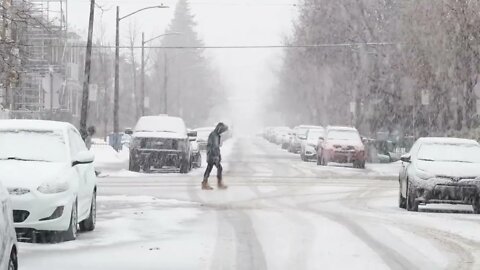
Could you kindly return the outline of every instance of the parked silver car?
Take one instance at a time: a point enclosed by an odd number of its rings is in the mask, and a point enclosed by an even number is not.
[[[420,138],[415,143],[409,153],[401,156],[402,166],[399,176],[400,187],[399,194],[399,208],[405,208],[409,211],[418,211],[419,204],[441,203],[458,204],[471,204],[475,213],[480,215],[480,144],[473,140],[450,138]]]

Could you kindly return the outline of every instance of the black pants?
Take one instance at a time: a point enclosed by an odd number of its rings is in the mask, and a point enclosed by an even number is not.
[[[208,179],[213,168],[213,166],[216,166],[217,170],[217,178],[218,180],[222,180],[222,174],[223,168],[220,162],[209,162],[206,169],[204,176],[204,180],[208,180]]]

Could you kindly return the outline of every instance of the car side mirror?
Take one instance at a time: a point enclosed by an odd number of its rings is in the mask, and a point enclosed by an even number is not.
[[[402,155],[400,159],[402,162],[410,163],[411,161],[411,156],[408,152],[407,154]]]
[[[301,140],[306,140],[307,139],[305,135],[300,135],[297,137]]]
[[[189,136],[189,141],[195,141],[197,139],[197,135],[198,135],[197,131],[189,131],[187,134],[188,138]]]
[[[93,163],[95,157],[94,156],[93,152],[89,151],[80,151],[75,157],[72,162],[72,167],[77,166],[75,165],[88,164]]]
[[[319,137],[318,140],[322,142],[325,140],[324,137]]]

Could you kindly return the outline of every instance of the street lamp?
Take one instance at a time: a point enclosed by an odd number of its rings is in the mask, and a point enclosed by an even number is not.
[[[120,89],[119,80],[119,38],[120,40],[119,33],[119,25],[120,21],[126,18],[145,10],[157,8],[168,8],[168,6],[162,5],[151,6],[140,9],[134,12],[128,14],[120,18],[120,9],[117,5],[116,14],[116,43],[115,48],[116,46],[115,55],[115,73],[114,96],[114,110],[113,131],[116,137],[119,130],[119,115],[118,117],[119,111],[119,87]],[[116,141],[119,138],[115,138]],[[117,146],[117,143],[113,144]]]
[[[143,31],[142,33],[142,40],[141,71],[141,91],[140,95],[141,105],[141,115],[142,117],[145,113],[145,58],[144,56],[145,44],[162,37],[170,35],[178,35],[181,33],[177,32],[173,32],[167,33],[157,36],[145,41],[145,36]]]

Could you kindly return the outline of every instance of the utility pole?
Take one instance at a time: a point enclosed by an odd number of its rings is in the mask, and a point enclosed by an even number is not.
[[[84,140],[87,136],[87,122],[89,102],[89,94],[90,74],[91,66],[92,44],[93,34],[94,20],[95,0],[91,0],[90,11],[89,23],[87,45],[86,51],[85,70],[85,76],[83,86],[83,90],[81,110],[80,127],[80,132]],[[50,94],[53,95],[53,93]]]
[[[114,108],[113,112],[114,114],[113,127],[113,131],[115,135],[115,140],[119,140],[118,136],[119,128],[119,88],[120,88],[119,81],[119,59],[120,57],[119,52],[120,48],[119,41],[120,37],[119,36],[120,31],[119,28],[120,21],[126,18],[136,14],[145,10],[160,8],[170,8],[162,4],[162,5],[151,6],[140,9],[124,16],[120,18],[120,9],[117,5],[116,14],[116,43],[115,48],[116,46],[115,53],[115,78],[114,101]],[[141,104],[144,104],[144,100],[142,100]]]
[[[168,69],[167,59],[167,55],[165,49],[164,52],[164,91],[164,114],[168,114],[168,88],[167,90],[168,84],[168,72],[167,67]]]
[[[53,76],[53,71],[54,73],[53,67],[50,67],[49,72],[49,77],[50,79],[49,84],[50,95],[49,99],[50,105],[50,120],[53,120],[53,103],[54,97],[53,99],[54,94],[54,90],[53,83],[54,83]]]
[[[115,45],[116,43],[115,56],[115,71],[114,92],[114,106],[113,111],[114,115],[113,124],[113,130],[114,134],[118,134],[119,130],[119,119],[118,115],[119,105],[119,49],[120,51],[119,44],[119,27],[120,19],[119,14],[120,16],[119,6],[117,6],[116,11],[116,38]]]
[[[140,101],[140,110],[141,116],[144,116],[145,114],[145,58],[145,36],[143,31],[142,33],[142,42],[141,61],[141,82]]]

